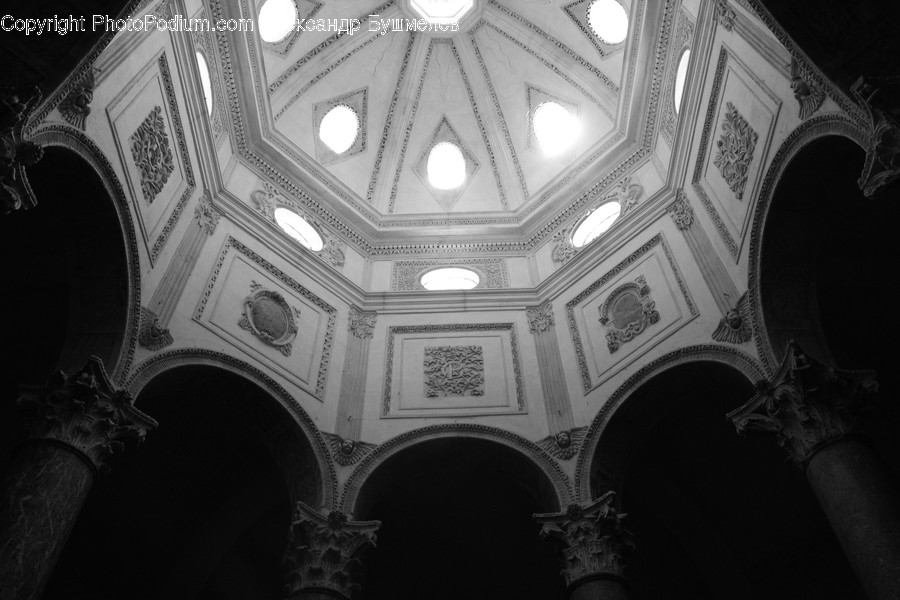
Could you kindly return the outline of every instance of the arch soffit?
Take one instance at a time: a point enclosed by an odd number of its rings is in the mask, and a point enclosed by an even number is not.
[[[773,375],[778,366],[765,323],[762,307],[762,298],[760,286],[762,242],[772,200],[782,177],[794,158],[811,143],[826,137],[843,137],[859,145],[862,150],[866,152],[868,135],[861,127],[847,117],[835,113],[811,118],[800,125],[782,142],[765,175],[755,207],[750,235],[748,266],[748,291],[751,325],[754,335],[757,352],[768,375]]]
[[[158,354],[140,364],[134,369],[124,387],[135,399],[149,382],[159,375],[175,368],[190,366],[210,366],[220,368],[243,377],[274,398],[293,418],[308,441],[313,452],[322,481],[322,505],[333,509],[336,499],[337,481],[336,470],[327,444],[314,422],[289,392],[273,379],[260,370],[238,359],[216,351],[191,348],[178,349]]]
[[[765,378],[766,373],[756,360],[741,351],[727,346],[713,345],[699,345],[684,348],[668,353],[643,366],[612,393],[593,420],[589,428],[577,458],[575,480],[575,490],[581,503],[592,499],[590,476],[598,446],[606,427],[613,416],[639,388],[656,376],[670,369],[687,364],[713,362],[731,367],[739,372],[753,384]]]
[[[388,440],[364,457],[351,474],[344,486],[338,509],[349,514],[354,514],[360,491],[373,473],[388,460],[401,452],[414,446],[434,440],[450,438],[462,438],[487,440],[517,451],[523,458],[542,472],[555,491],[558,504],[561,510],[575,501],[570,480],[556,460],[539,446],[514,433],[500,429],[479,424],[457,423],[429,426],[404,433]]]
[[[30,136],[30,140],[42,146],[61,147],[72,151],[88,164],[99,178],[113,202],[119,222],[125,248],[128,277],[128,300],[125,330],[116,364],[106,367],[117,384],[123,384],[134,359],[139,331],[141,282],[140,277],[140,257],[137,235],[126,194],[123,187],[110,162],[97,144],[81,131],[61,124],[43,125]]]

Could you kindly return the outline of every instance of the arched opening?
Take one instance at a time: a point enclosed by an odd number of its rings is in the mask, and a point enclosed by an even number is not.
[[[285,410],[270,395],[245,378],[214,366],[182,366],[165,371],[148,382],[137,398],[136,405],[159,420],[159,429],[151,433],[142,447],[115,457],[111,472],[98,478],[49,582],[44,598],[125,598],[167,600],[174,598],[213,600],[240,597],[281,599],[283,581],[282,560],[295,499],[317,507],[321,502],[321,478],[309,444]]]
[[[378,466],[362,486],[355,512],[358,519],[376,519],[382,522],[376,549],[367,554],[364,587],[367,600],[417,600],[425,597],[435,600],[482,599],[552,600],[566,596],[555,548],[539,538],[539,526],[531,519],[534,513],[561,510],[552,485],[540,468],[516,450],[488,440],[451,437],[421,442],[394,455]]]
[[[590,468],[592,489],[595,496],[610,488],[619,491],[618,498],[637,548],[628,562],[629,599],[737,600],[757,598],[785,599],[803,597],[862,598],[862,593],[834,536],[801,471],[788,462],[773,438],[765,437],[740,438],[725,415],[753,395],[753,386],[742,373],[724,364],[704,361],[682,364],[659,373],[637,388],[610,418],[601,435]]]

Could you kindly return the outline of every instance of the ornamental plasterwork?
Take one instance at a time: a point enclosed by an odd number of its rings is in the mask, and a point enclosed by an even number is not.
[[[213,110],[210,119],[214,136],[218,138],[227,131],[228,120],[224,106],[223,94],[218,74],[218,67],[215,57],[214,46],[210,32],[196,30],[192,32],[195,48],[200,48],[206,62],[209,73]],[[205,10],[198,13],[197,18],[207,18]]]
[[[300,314],[299,309],[290,306],[280,293],[265,289],[254,280],[250,286],[251,294],[244,299],[244,310],[238,323],[241,328],[250,332],[265,343],[274,347],[286,357],[292,354],[292,343],[296,337],[298,330],[296,319]]]
[[[536,443],[544,450],[559,460],[568,460],[576,456],[586,436],[587,427],[580,427],[567,430],[565,430],[541,439]]]
[[[217,227],[221,215],[214,207],[208,195],[202,194],[198,200],[194,215],[197,222],[206,235],[212,235]]]
[[[424,374],[425,398],[480,396],[484,396],[484,363],[482,346],[440,346],[424,347]]]
[[[799,106],[799,116],[801,120],[805,120],[813,115],[823,104],[826,96],[825,92],[814,83],[809,67],[795,58],[792,58],[791,65],[791,85],[795,98],[798,102]]]
[[[676,194],[676,200],[669,206],[668,211],[679,230],[686,230],[693,224],[694,218],[694,212],[687,199],[687,195],[680,188]]]
[[[611,44],[596,35],[590,25],[588,13],[592,0],[577,0],[561,7],[594,46],[601,56],[605,58],[624,47],[627,40],[616,44]]]
[[[143,195],[148,204],[152,202],[164,187],[175,167],[164,120],[162,114],[162,109],[156,105],[129,139],[133,160],[141,175],[141,187]]]
[[[682,8],[678,13],[672,44],[671,61],[667,68],[667,73],[664,96],[664,100],[661,105],[661,112],[660,129],[666,140],[671,144],[674,139],[678,116],[677,109],[675,105],[675,92],[676,78],[679,64],[684,51],[690,49],[693,40],[695,24],[688,12]]]
[[[657,323],[660,319],[660,315],[655,309],[655,302],[651,299],[649,287],[644,276],[639,276],[633,281],[620,286],[610,293],[599,309],[600,315],[599,320],[601,324],[607,327],[606,340],[610,353],[617,351],[621,345],[632,340],[646,329],[649,325]]]
[[[262,44],[265,50],[274,52],[283,56],[287,55],[299,37],[305,30],[301,27],[293,27],[289,33],[283,38],[275,42],[269,42],[263,41]],[[323,3],[312,0],[292,0],[297,10],[297,17],[298,22],[303,22],[303,20],[314,18],[321,8]]]
[[[749,300],[749,296],[746,291],[740,298],[735,306],[728,310],[713,333],[712,338],[717,341],[738,344],[746,342],[752,339],[752,332]]]
[[[171,345],[174,341],[170,331],[159,324],[159,319],[158,315],[149,309],[142,306],[141,311],[138,339],[138,343],[149,350],[156,351]]]
[[[526,316],[528,320],[530,332],[536,335],[549,331],[555,327],[552,309],[552,305],[549,301],[537,307],[531,307],[526,310]]]
[[[508,271],[505,259],[464,259],[460,260],[442,259],[407,261],[400,260],[392,262],[392,283],[391,290],[396,291],[418,291],[424,289],[420,282],[421,276],[427,271],[439,267],[463,267],[476,271],[479,276],[479,282],[476,288],[497,289],[509,287]]]
[[[737,15],[733,8],[731,8],[726,0],[714,0],[714,14],[717,22],[727,31],[732,31],[734,27]]]
[[[313,107],[313,131],[319,131],[323,118],[335,107],[342,106],[353,111],[358,120],[357,134],[349,148],[341,154],[337,154],[324,143],[318,135],[314,136],[314,141],[319,162],[323,164],[331,164],[343,161],[358,154],[365,152],[367,147],[368,117],[368,88],[361,88],[324,101],[315,103]]]
[[[754,131],[744,117],[740,115],[735,106],[729,101],[726,105],[726,110],[721,125],[721,133],[720,138],[717,142],[717,151],[713,161],[714,165],[718,168],[721,175],[739,200],[743,198],[749,171],[758,138],[758,133]]]
[[[85,121],[91,110],[90,103],[92,102],[95,82],[94,70],[90,69],[84,78],[79,81],[59,105],[59,111],[63,118],[70,124],[82,130],[85,130]]]
[[[376,311],[365,311],[360,309],[355,306],[351,306],[349,313],[349,331],[356,337],[362,339],[368,339],[372,337],[377,317]]]
[[[442,208],[449,212],[463,194],[467,186],[472,180],[480,165],[473,152],[469,149],[450,122],[446,115],[443,115],[413,166],[413,171],[419,176],[425,187]],[[441,190],[431,186],[427,173],[427,163],[431,151],[438,143],[447,142],[454,144],[462,154],[465,164],[465,179],[462,185],[450,190]],[[398,180],[396,176],[392,187],[388,212],[393,213],[396,199]],[[437,44],[437,39],[432,41]]]
[[[335,434],[322,432],[330,448],[332,456],[337,463],[342,466],[349,466],[357,463],[367,454],[371,452],[376,446],[375,444],[344,438]]]

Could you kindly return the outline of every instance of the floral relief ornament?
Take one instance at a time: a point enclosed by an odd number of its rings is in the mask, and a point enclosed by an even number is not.
[[[174,170],[174,161],[167,134],[161,108],[156,105],[130,138],[132,156],[136,166],[141,174],[141,187],[144,198],[150,204],[162,190]]]
[[[251,293],[244,301],[244,310],[238,323],[241,328],[250,332],[265,343],[274,347],[285,356],[290,356],[292,352],[292,342],[296,337],[298,330],[295,318],[300,316],[300,311],[293,307],[289,306],[282,295],[276,292],[265,289],[254,280],[251,284]]]
[[[727,102],[726,111],[721,127],[721,136],[717,143],[718,150],[714,159],[714,164],[719,170],[721,175],[739,200],[742,199],[748,178],[748,174],[759,135],[753,130],[748,122],[738,112],[733,103]]]

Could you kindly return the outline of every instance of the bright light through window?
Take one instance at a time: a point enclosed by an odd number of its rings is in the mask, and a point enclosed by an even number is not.
[[[618,44],[625,40],[628,30],[628,16],[623,6],[615,0],[594,0],[590,5],[587,13],[589,24],[596,35],[602,40],[610,44]]]
[[[420,280],[421,284],[425,289],[433,291],[442,290],[460,290],[471,289],[477,286],[480,279],[477,273],[468,269],[453,267],[451,268],[443,268],[431,270],[423,275]]]
[[[678,65],[676,76],[674,92],[674,104],[676,115],[680,108],[680,104],[682,99],[685,82],[690,56],[690,50],[688,49],[683,52]]]
[[[353,144],[356,139],[359,129],[359,120],[357,114],[349,107],[342,105],[338,105],[329,110],[323,118],[319,127],[319,137],[321,141],[337,154],[341,154],[347,151]]]
[[[437,144],[432,148],[427,159],[426,170],[429,183],[438,190],[449,190],[457,188],[464,183],[466,175],[466,163],[462,152],[456,144],[444,141]]]
[[[321,237],[311,225],[298,214],[288,209],[279,207],[275,209],[274,216],[277,223],[284,231],[299,243],[305,247],[313,251],[318,251],[322,249],[324,245]]]
[[[533,116],[533,130],[541,149],[546,156],[556,156],[571,148],[579,133],[579,126],[578,121],[566,108],[555,102],[546,102],[539,105]]]
[[[596,209],[577,227],[572,236],[572,244],[576,247],[581,247],[587,245],[603,233],[609,229],[618,217],[621,211],[621,205],[617,202],[609,202],[602,205]]]
[[[296,6],[292,0],[266,0],[260,10],[258,21],[260,35],[264,42],[276,43],[284,39],[293,28],[298,18]]]
[[[202,89],[207,109],[209,115],[212,115],[213,109],[213,104],[210,74],[207,62],[203,54],[200,51],[196,52],[196,56]]]

